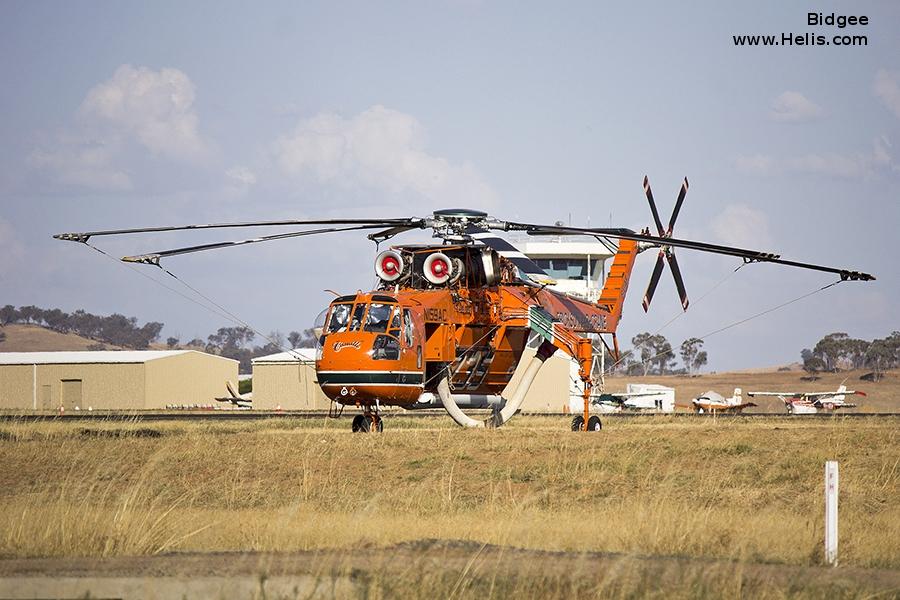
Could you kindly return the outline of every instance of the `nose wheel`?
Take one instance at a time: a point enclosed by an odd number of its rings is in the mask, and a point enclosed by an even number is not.
[[[351,428],[354,433],[358,433],[383,432],[384,426],[383,418],[374,411],[367,410],[365,414],[357,415],[353,418]]]

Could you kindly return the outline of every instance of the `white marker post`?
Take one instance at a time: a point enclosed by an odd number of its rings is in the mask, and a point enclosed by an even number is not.
[[[832,566],[837,566],[838,548],[838,494],[839,482],[838,461],[827,461],[825,465],[825,562]]]

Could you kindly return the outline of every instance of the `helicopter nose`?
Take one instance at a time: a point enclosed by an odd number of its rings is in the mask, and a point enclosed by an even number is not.
[[[345,404],[368,404],[379,402],[386,404],[404,404],[416,401],[423,390],[423,377],[422,371],[407,371],[402,369],[398,349],[396,356],[385,341],[391,341],[388,335],[342,332],[327,336],[323,345],[321,358],[317,363],[317,380],[324,393],[333,400]]]

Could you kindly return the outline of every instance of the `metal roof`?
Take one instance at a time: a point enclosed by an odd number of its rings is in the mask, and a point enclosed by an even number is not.
[[[199,354],[206,354],[190,350],[174,350],[170,351],[70,351],[48,352],[0,352],[0,365],[64,364],[97,364],[106,363],[125,364],[143,363],[153,360],[185,354],[192,352]],[[217,357],[226,360],[233,360],[223,357]]]
[[[316,348],[299,348],[287,352],[283,352],[265,356],[259,357],[252,359],[252,364],[261,363],[281,363],[314,362],[316,359]]]

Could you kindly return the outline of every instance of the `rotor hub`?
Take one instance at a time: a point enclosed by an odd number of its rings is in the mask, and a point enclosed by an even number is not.
[[[450,208],[433,211],[433,221],[431,225],[433,229],[433,236],[452,243],[469,243],[473,240],[467,230],[470,226],[483,224],[489,218],[486,212],[471,209],[459,208]]]

